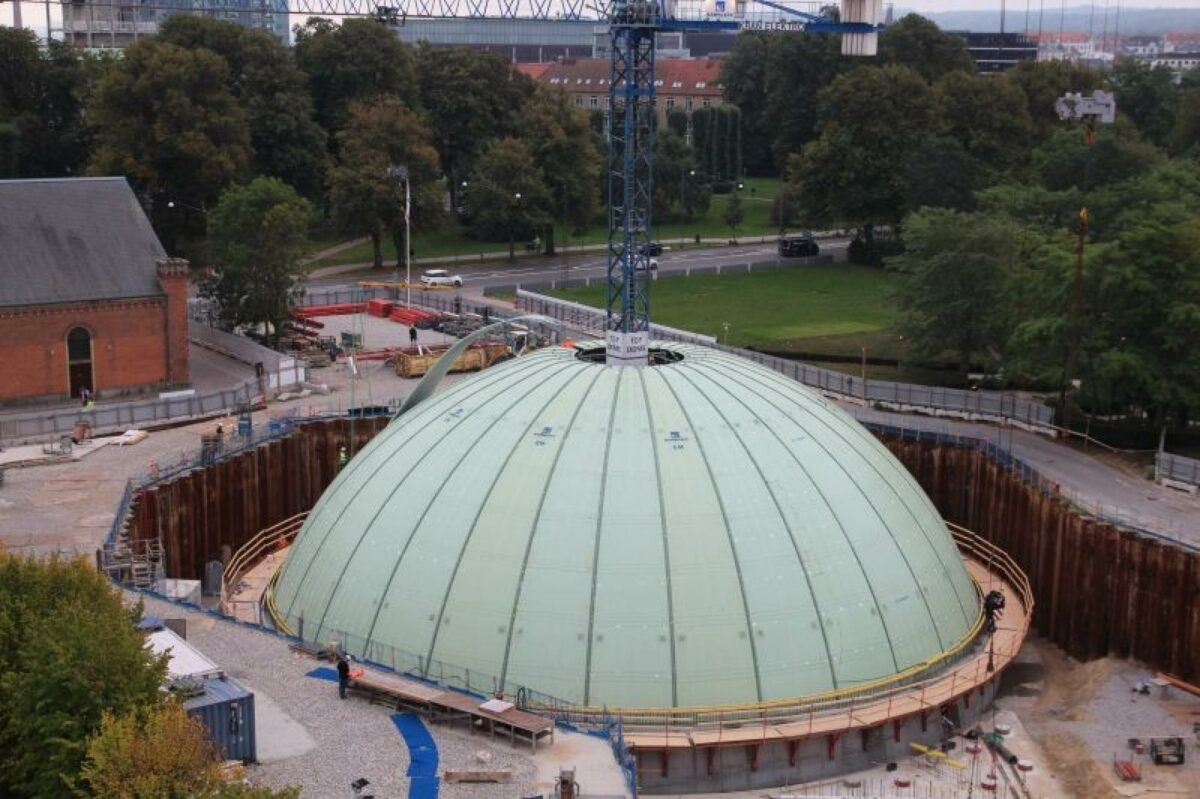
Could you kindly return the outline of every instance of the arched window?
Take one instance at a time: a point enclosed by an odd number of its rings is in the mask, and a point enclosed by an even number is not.
[[[71,397],[84,397],[94,391],[92,363],[92,338],[90,332],[84,327],[74,327],[68,333],[66,343],[70,390]]]

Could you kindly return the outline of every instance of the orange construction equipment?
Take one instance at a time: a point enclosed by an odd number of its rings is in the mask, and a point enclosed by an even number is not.
[[[1177,676],[1163,672],[1156,673],[1157,678],[1195,696],[1200,696],[1200,686],[1195,685],[1185,681]]]

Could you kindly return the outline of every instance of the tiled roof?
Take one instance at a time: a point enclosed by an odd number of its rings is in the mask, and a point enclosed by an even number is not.
[[[43,304],[162,295],[155,263],[167,255],[126,180],[120,177],[101,178],[44,179],[0,181],[0,306]]]

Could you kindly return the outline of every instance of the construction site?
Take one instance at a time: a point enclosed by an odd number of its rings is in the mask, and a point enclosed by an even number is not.
[[[435,392],[402,367],[408,328],[365,306],[309,313],[337,333],[367,334],[365,346],[338,353],[338,371],[373,346],[389,352],[366,378],[367,359],[336,392],[370,412],[324,415],[295,404],[207,462],[165,471],[128,492],[98,562],[116,581],[136,592],[186,600],[177,611],[205,630],[205,650],[223,649],[222,632],[263,641],[227,649],[232,662],[261,647],[318,691],[322,660],[346,654],[353,665],[351,693],[393,713],[423,718],[444,750],[487,736],[491,749],[445,767],[440,790],[475,797],[574,791],[555,776],[520,787],[525,769],[571,769],[583,796],[619,780],[624,795],[744,792],[757,796],[1187,796],[1200,789],[1195,761],[1185,758],[1199,726],[1200,554],[1194,549],[1082,515],[996,442],[854,420],[854,408],[748,361],[692,344],[653,343],[648,368],[605,365],[603,343],[526,319],[490,328],[481,317],[408,355],[444,354],[448,387]],[[586,757],[574,753],[578,733],[605,745]],[[428,313],[427,337],[453,312]],[[462,359],[491,347],[500,357]],[[246,662],[243,681],[265,666]]]
[[[9,456],[2,507],[32,553],[63,528],[142,612],[150,648],[170,654],[167,674],[189,686],[188,706],[247,777],[273,787],[299,785],[305,796],[526,797],[740,796],[926,798],[1200,797],[1200,501],[1130,475],[1067,446],[1048,417],[1016,413],[1017,400],[930,389],[927,400],[870,401],[868,379],[808,382],[809,368],[650,323],[655,35],[663,31],[732,30],[732,19],[671,17],[658,3],[616,3],[607,14],[612,56],[606,122],[608,216],[605,307],[594,314],[539,296],[536,315],[460,292],[461,277],[443,291],[399,280],[357,284],[344,300],[304,301],[272,338],[307,375],[294,391],[258,374],[260,391],[233,414],[127,432],[125,447],[65,444]],[[1084,471],[1097,501],[1120,489],[1185,520],[1168,534],[1095,512],[1066,493],[1059,481]],[[838,19],[796,11],[807,31],[840,34],[844,55],[874,56],[882,3],[845,0]]]

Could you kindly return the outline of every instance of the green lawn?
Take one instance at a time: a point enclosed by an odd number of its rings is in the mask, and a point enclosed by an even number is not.
[[[740,274],[664,278],[654,283],[651,299],[652,319],[661,324],[718,337],[723,342],[786,354],[840,357],[842,362],[815,361],[829,369],[860,375],[860,358],[865,347],[868,357],[901,361],[899,366],[868,364],[866,371],[869,378],[951,386],[958,376],[946,371],[915,368],[903,363],[906,356],[905,343],[893,327],[896,311],[886,292],[895,275],[880,269],[842,264],[818,264]],[[604,285],[594,285],[544,293],[597,307],[603,305]]]
[[[417,259],[458,256],[465,258],[488,252],[507,252],[508,242],[482,242],[468,238],[463,227],[454,225],[435,231],[413,234],[413,249]],[[738,231],[738,238],[758,238],[775,235],[777,228],[770,220],[771,203],[781,183],[778,179],[755,178],[746,180],[742,196],[746,219]],[[674,222],[653,225],[653,239],[669,242],[684,240],[692,241],[695,237],[729,239],[733,233],[723,220],[729,195],[714,195],[707,214],[690,222]],[[369,262],[372,258],[371,244],[365,243],[307,265],[308,270],[324,266]],[[561,227],[556,232],[556,242],[559,247],[604,243],[607,234],[604,228],[596,226],[578,234],[568,235]],[[395,264],[397,250],[388,239],[383,244],[384,263]],[[311,251],[316,252],[335,244],[323,232],[319,239],[315,236]],[[517,252],[522,253],[523,242],[517,241]]]
[[[859,352],[862,346],[880,346],[893,317],[893,309],[884,292],[893,276],[883,270],[839,264],[831,265],[820,264],[742,274],[665,278],[653,284],[651,306],[654,320],[663,324],[726,338],[724,324],[728,323],[728,341],[734,345],[781,349],[806,349],[809,343],[818,352]],[[590,305],[603,305],[603,285],[595,285],[551,293]]]

